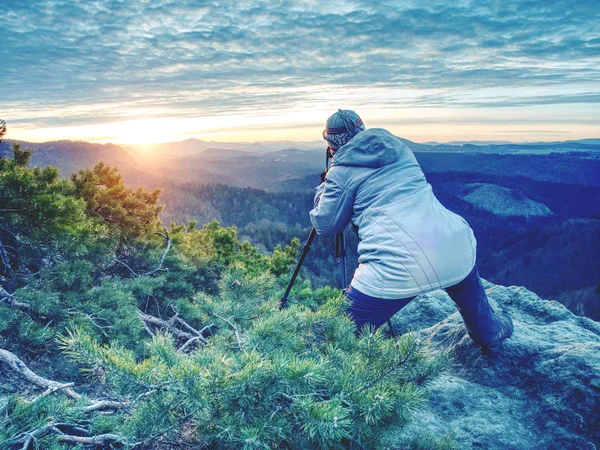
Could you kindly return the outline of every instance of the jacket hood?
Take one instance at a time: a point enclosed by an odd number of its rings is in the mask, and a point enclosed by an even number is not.
[[[394,163],[398,158],[400,153],[403,149],[403,145],[400,140],[386,130],[381,128],[371,128],[357,134],[353,139],[343,146],[334,154],[333,165],[342,166],[351,166],[377,168]]]

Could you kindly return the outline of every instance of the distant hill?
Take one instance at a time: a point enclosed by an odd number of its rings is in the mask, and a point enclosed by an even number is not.
[[[79,169],[90,167],[101,161],[111,165],[115,165],[125,170],[137,167],[137,164],[134,158],[122,148],[113,144],[98,144],[79,141],[69,141],[65,140],[41,143],[33,143],[7,140],[0,143],[0,155],[8,155],[12,146],[12,142],[19,143],[22,148],[30,148],[32,151],[32,165],[37,166],[45,166],[49,165],[61,168],[61,172],[68,174]]]
[[[428,180],[442,203],[466,218],[476,232],[482,273],[497,282],[524,285],[548,296],[576,303],[568,306],[574,310],[583,305],[591,315],[600,301],[597,287],[599,278],[580,278],[591,269],[600,273],[592,253],[597,252],[594,237],[600,233],[594,221],[600,217],[600,153],[572,152],[544,154],[502,154],[461,151],[456,153],[428,151],[429,146],[404,140],[413,148]],[[197,142],[188,142],[188,157],[139,161],[121,146],[70,141],[60,141],[40,144],[21,143],[33,150],[32,165],[58,167],[64,176],[83,168],[90,168],[100,161],[118,167],[131,186],[164,187],[163,199],[168,206],[162,215],[167,220],[206,222],[216,217],[226,225],[236,225],[242,235],[266,251],[296,236],[304,239],[309,225],[307,212],[311,207],[318,174],[325,166],[325,151],[285,148],[261,154],[233,148],[208,147],[196,154]],[[339,272],[330,257],[329,240],[310,251],[313,258],[305,264],[319,283],[332,283]],[[0,143],[0,156],[10,153],[10,141]],[[239,188],[207,187],[215,182]],[[271,190],[279,193],[259,191],[247,187]],[[585,222],[567,222],[582,218]]]
[[[436,143],[434,142],[419,144],[406,139],[400,138],[410,149],[416,152],[469,153],[504,154],[536,154],[540,155],[554,153],[585,152],[600,153],[600,139],[587,139],[571,141],[519,143],[503,142],[468,141],[462,142]]]
[[[220,149],[220,156],[227,154],[239,156],[239,152],[246,153],[251,153],[261,155],[276,152],[282,149],[296,147],[303,150],[324,148],[322,142],[311,141],[305,142],[282,141],[262,142],[226,142],[206,141],[195,139],[190,139],[182,141],[150,145],[132,145],[126,146],[126,149],[133,154],[138,161],[154,160],[179,159],[200,155],[210,149]]]
[[[237,186],[270,189],[276,189],[279,183],[294,177],[320,173],[325,167],[325,148],[314,143],[216,143],[191,140],[148,147],[125,148],[111,144],[94,144],[76,141],[61,141],[38,144],[22,142],[24,147],[30,147],[34,150],[33,164],[59,166],[64,177],[81,168],[91,167],[99,161],[118,167],[129,182],[141,185],[166,179],[206,183],[220,182]],[[536,180],[600,186],[600,151],[591,150],[600,146],[591,142],[535,144],[439,146],[420,144],[401,138],[413,150],[426,173],[453,172],[475,172],[505,176],[524,176]],[[591,151],[569,151],[552,153],[552,148],[586,148]],[[8,153],[10,143],[6,140],[0,148],[0,152]]]
[[[209,148],[199,153],[198,157],[205,159],[229,159],[241,156],[247,156],[249,153],[241,150],[226,149],[218,148]]]
[[[98,144],[79,141],[57,141],[41,143],[34,143],[6,140],[0,143],[0,156],[10,155],[13,142],[19,143],[23,148],[28,148],[32,150],[31,166],[51,166],[59,168],[61,175],[67,178],[72,173],[81,169],[92,168],[99,162],[118,167],[125,180],[132,186],[155,185],[160,183],[161,176],[143,169],[129,153],[121,147],[113,144]]]
[[[548,216],[553,213],[547,206],[542,203],[537,202],[528,198],[519,190],[504,188],[496,185],[481,183],[471,183],[464,186],[470,191],[463,197],[466,201],[498,215],[509,216],[522,216],[526,217],[537,216]]]

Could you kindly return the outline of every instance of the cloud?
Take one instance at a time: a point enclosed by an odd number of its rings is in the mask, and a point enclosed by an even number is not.
[[[325,95],[340,89],[351,99],[352,91],[376,88],[392,92],[405,89],[422,90],[423,95],[412,100],[415,105],[429,106],[433,104],[472,107],[540,104],[599,103],[600,68],[600,9],[595,1],[431,1],[296,1],[280,0],[200,1],[152,0],[137,3],[120,0],[77,1],[57,0],[4,0],[0,5],[0,94],[5,112],[22,111],[23,122],[52,124],[96,122],[106,116],[157,114],[169,115],[220,114],[234,111],[258,111],[283,105],[299,107],[320,99],[314,89],[321,86]],[[528,95],[509,97],[463,98],[455,92],[542,87],[553,90],[535,99]],[[426,93],[431,90],[444,91],[436,100]]]

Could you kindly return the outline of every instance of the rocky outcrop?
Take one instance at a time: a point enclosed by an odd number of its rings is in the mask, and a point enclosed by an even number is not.
[[[394,318],[395,325],[399,330],[417,329],[420,336],[429,341],[434,350],[451,349],[455,357],[452,369],[429,386],[430,398],[427,409],[417,414],[401,436],[405,439],[416,433],[429,432],[440,436],[451,432],[461,449],[595,449],[600,448],[600,324],[588,318],[575,316],[557,301],[545,301],[523,287],[505,287],[486,283],[486,289],[493,308],[497,311],[506,310],[513,319],[515,327],[513,336],[505,342],[502,354],[496,358],[484,357],[468,337],[461,318],[452,301],[442,290],[416,298]]]

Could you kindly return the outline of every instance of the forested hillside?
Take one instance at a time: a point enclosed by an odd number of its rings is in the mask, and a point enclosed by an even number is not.
[[[266,255],[247,242],[240,242],[235,230],[212,221],[199,228],[193,223],[163,225],[159,219],[161,192],[127,188],[117,170],[102,163],[61,180],[57,168],[28,168],[30,153],[15,144],[11,156],[0,158],[0,437],[1,449],[137,448],[142,449],[217,448],[378,448],[396,443],[398,433],[426,400],[426,386],[449,366],[447,353],[430,353],[423,342],[408,333],[396,340],[387,338],[382,331],[355,336],[354,325],[344,313],[345,303],[337,288],[312,289],[307,280],[299,280],[286,310],[279,309],[279,299],[300,245],[296,239]],[[405,445],[444,449],[454,448],[447,436],[419,435]]]
[[[281,185],[289,186],[288,182],[303,176],[321,173],[325,165],[325,153],[323,148],[311,143],[310,147],[300,144],[301,149],[281,147],[277,152],[271,143],[266,152],[265,144],[239,143],[240,152],[232,143],[221,148],[207,148],[203,145],[198,149],[187,141],[147,149],[147,154],[142,149],[130,150],[111,144],[103,145],[69,141],[42,143],[19,143],[24,147],[32,148],[32,164],[42,166],[51,165],[59,168],[64,177],[79,169],[90,168],[99,161],[118,167],[129,185],[152,187],[171,181],[201,183],[221,183],[234,186],[278,190]],[[430,146],[401,139],[414,151],[426,174],[447,172],[478,173],[492,176],[511,177],[520,176],[539,181],[600,187],[600,153],[598,144],[572,143],[554,143],[531,145],[514,144],[485,146],[463,145]],[[0,143],[0,156],[10,154],[10,142]],[[538,153],[533,152],[532,148],[539,149]]]
[[[596,239],[596,224],[600,216],[600,160],[597,142],[589,141],[556,143],[483,145],[425,145],[403,140],[413,149],[437,195],[444,205],[464,216],[475,230],[479,249],[478,256],[483,275],[496,283],[525,285],[541,295],[565,302],[572,311],[600,320],[600,260],[590,243]],[[134,160],[124,148],[66,141],[34,145],[32,165],[56,165],[64,169],[66,175],[77,169],[91,167],[101,159],[118,166],[129,186],[163,187],[161,199],[167,206],[161,215],[165,223],[197,221],[201,226],[216,217],[225,226],[236,226],[241,240],[248,239],[264,254],[271,252],[277,244],[285,244],[295,237],[303,241],[309,233],[308,212],[312,206],[313,191],[325,162],[323,152],[315,150],[282,150],[257,144],[228,144],[220,148],[209,148],[207,143],[192,140],[156,147],[143,164],[139,148]],[[341,286],[342,278],[334,257],[333,240],[317,239],[305,264],[304,274],[319,285]],[[349,273],[355,268],[356,237],[349,231]],[[10,155],[10,146],[4,141],[0,146],[0,154]],[[562,248],[572,248],[578,252],[562,252],[554,248],[559,241]],[[532,244],[527,242],[535,233],[546,236],[546,240],[534,239]],[[529,263],[539,258],[543,263]]]

